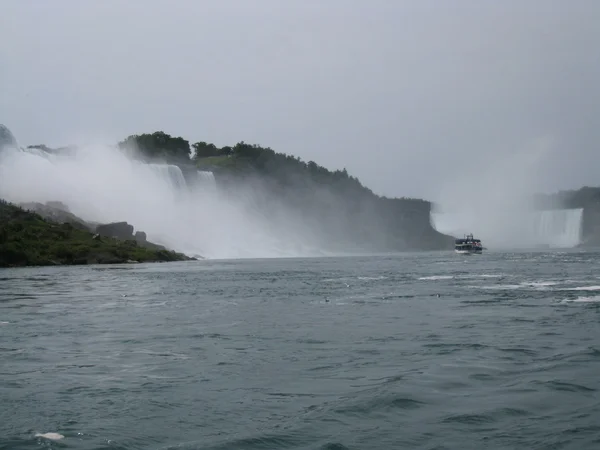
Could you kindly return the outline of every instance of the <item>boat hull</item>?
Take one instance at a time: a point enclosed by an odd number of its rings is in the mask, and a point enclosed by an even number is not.
[[[476,254],[482,254],[482,250],[456,250],[454,251],[458,254],[465,254],[469,255]]]

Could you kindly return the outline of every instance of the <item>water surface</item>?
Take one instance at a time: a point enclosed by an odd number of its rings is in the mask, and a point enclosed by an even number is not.
[[[342,258],[216,261],[139,265],[12,269],[0,271],[0,448],[147,449],[578,449],[600,449],[600,325],[600,278],[598,253],[490,253],[468,257],[447,252]],[[65,437],[55,442],[36,433],[58,432]]]

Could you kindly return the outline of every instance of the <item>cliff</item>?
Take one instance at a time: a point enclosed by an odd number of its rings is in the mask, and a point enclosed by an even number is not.
[[[295,211],[302,219],[302,223],[330,249],[368,251],[390,251],[452,249],[453,238],[437,232],[430,224],[431,203],[420,199],[383,197],[375,194],[344,169],[331,171],[312,161],[306,162],[296,157],[276,152],[271,149],[241,142],[233,146],[218,147],[211,143],[199,142],[189,145],[189,141],[179,137],[175,138],[163,132],[130,136],[120,143],[121,147],[135,150],[146,160],[159,159],[179,166],[184,174],[190,172],[190,168],[213,171],[219,189],[227,195],[242,198],[249,192],[260,193],[253,207],[267,216],[288,209]]]
[[[196,145],[194,160],[199,168],[213,171],[217,181],[225,191],[242,192],[250,185],[260,186],[259,191],[266,193],[264,203],[269,205],[279,202],[289,205],[301,213],[305,221],[309,222],[324,235],[328,242],[342,248],[350,246],[362,251],[391,251],[448,249],[453,247],[453,238],[437,232],[430,224],[431,203],[425,200],[410,198],[389,198],[375,194],[344,169],[331,171],[312,161],[305,162],[298,158],[254,145],[240,143],[232,147],[217,150],[221,155],[203,156],[199,149],[207,147]]]

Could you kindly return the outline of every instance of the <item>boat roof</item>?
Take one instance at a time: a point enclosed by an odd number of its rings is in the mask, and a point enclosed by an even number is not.
[[[457,244],[468,243],[479,243],[482,241],[479,239],[467,238],[463,238],[461,239],[455,239],[455,243]]]

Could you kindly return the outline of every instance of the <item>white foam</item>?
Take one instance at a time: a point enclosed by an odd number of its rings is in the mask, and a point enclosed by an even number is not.
[[[507,284],[503,285],[499,285],[476,286],[469,286],[469,288],[481,289],[492,290],[508,290],[521,289],[525,287],[524,285],[518,284]]]
[[[600,291],[600,286],[578,286],[580,287],[566,288],[561,289],[561,290],[576,291]]]
[[[469,275],[438,275],[428,276],[417,278],[420,280],[427,281],[425,280],[434,281],[439,280],[458,279],[462,279],[485,278],[498,278],[504,276],[501,274],[471,274]]]
[[[503,284],[497,285],[475,286],[468,286],[474,288],[487,289],[492,290],[496,289],[500,290],[519,289],[547,290],[553,286],[554,286],[560,283],[556,281],[533,281],[529,282],[522,282],[518,284]]]
[[[600,290],[600,286],[584,286],[580,287],[576,287],[571,289],[571,290],[586,291],[595,291]]]
[[[596,303],[600,302],[600,296],[587,297],[583,296],[575,299],[565,299],[560,303]]]
[[[36,432],[35,437],[39,437],[51,440],[60,440],[64,438],[64,436],[58,433],[53,432],[49,432],[47,433],[37,433]]]
[[[433,276],[429,276],[417,278],[420,280],[433,280],[431,281],[439,280],[443,280],[452,279],[455,277],[451,275],[435,275]]]

